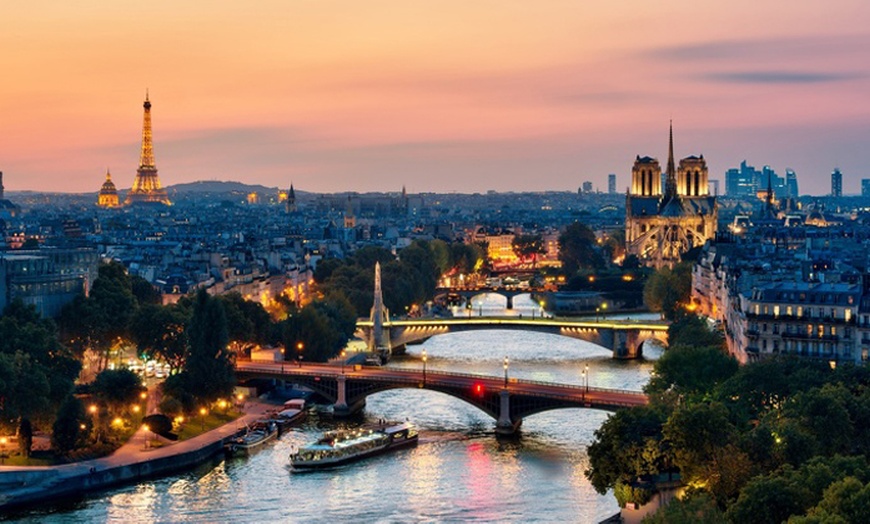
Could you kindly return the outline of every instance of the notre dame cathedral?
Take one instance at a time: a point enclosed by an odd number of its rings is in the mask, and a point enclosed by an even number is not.
[[[657,268],[672,267],[681,260],[681,255],[693,247],[700,246],[716,235],[718,210],[715,196],[709,196],[707,166],[703,157],[690,156],[679,161],[679,168],[675,168],[673,149],[673,133],[671,124],[670,131],[668,161],[663,192],[660,163],[654,158],[637,156],[633,167],[631,185],[626,197],[626,254],[637,256],[642,264]]]

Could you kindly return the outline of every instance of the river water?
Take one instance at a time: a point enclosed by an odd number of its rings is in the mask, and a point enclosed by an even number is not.
[[[519,439],[496,440],[493,419],[464,402],[436,392],[420,390],[394,390],[369,396],[364,417],[370,422],[379,418],[414,421],[421,429],[420,446],[326,471],[291,473],[286,464],[291,449],[314,440],[320,432],[342,425],[354,425],[362,422],[338,422],[313,416],[275,443],[247,459],[217,460],[190,472],[113,489],[68,506],[18,516],[25,522],[362,522],[597,522],[619,511],[612,495],[599,496],[582,474],[588,465],[586,447],[608,413],[583,409],[554,410],[526,418]],[[502,376],[504,356],[510,357],[509,376],[513,377],[582,385],[581,371],[588,365],[590,386],[640,390],[649,377],[652,360],[614,361],[608,350],[577,340],[551,335],[510,331],[480,331],[441,335],[408,349],[408,355],[393,359],[391,366],[421,368],[421,349],[427,349],[427,368]],[[540,314],[527,295],[515,298],[515,310],[503,311],[504,299],[495,295],[475,299],[474,314]],[[646,359],[654,359],[659,351],[646,345]]]

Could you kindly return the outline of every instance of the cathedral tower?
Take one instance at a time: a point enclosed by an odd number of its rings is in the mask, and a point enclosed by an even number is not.
[[[151,104],[146,90],[146,97],[143,105],[144,109],[141,153],[139,166],[133,185],[126,198],[125,205],[140,203],[155,203],[171,205],[166,190],[161,186],[154,160],[151,127]]]
[[[298,210],[296,201],[296,197],[294,187],[292,181],[289,190],[287,196],[285,207],[287,213],[296,213]]]

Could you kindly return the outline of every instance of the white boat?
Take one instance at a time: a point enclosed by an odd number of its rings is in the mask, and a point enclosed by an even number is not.
[[[397,425],[377,430],[363,429],[348,431],[334,431],[326,433],[314,443],[304,446],[290,456],[290,464],[296,469],[307,469],[331,467],[337,466],[367,457],[406,447],[416,446],[418,439],[418,430],[411,422]]]

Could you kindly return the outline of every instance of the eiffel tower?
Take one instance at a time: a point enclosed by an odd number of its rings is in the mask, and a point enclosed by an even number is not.
[[[146,96],[144,104],[144,114],[140,163],[134,183],[125,200],[125,205],[144,203],[149,204],[158,204],[171,205],[167,192],[161,185],[154,160],[153,151],[151,125],[151,104],[146,90]]]

